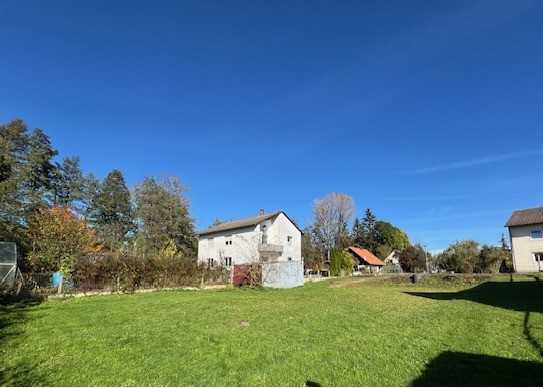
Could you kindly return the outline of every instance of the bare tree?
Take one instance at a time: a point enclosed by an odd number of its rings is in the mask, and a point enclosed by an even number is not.
[[[352,197],[346,194],[333,192],[320,199],[315,200],[313,210],[314,215],[313,232],[317,240],[327,252],[328,260],[330,254],[330,250],[335,247],[338,241],[347,230],[347,226],[351,219],[355,210],[355,206]]]

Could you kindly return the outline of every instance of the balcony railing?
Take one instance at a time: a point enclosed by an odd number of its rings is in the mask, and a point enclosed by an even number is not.
[[[282,245],[274,244],[265,244],[261,243],[258,248],[259,252],[264,253],[271,253],[282,254],[283,250],[283,246]]]

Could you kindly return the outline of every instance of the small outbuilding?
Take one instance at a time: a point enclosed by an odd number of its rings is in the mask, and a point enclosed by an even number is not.
[[[364,272],[375,273],[380,272],[381,268],[386,264],[371,252],[366,249],[352,246],[347,249],[353,257],[354,261],[354,272]]]

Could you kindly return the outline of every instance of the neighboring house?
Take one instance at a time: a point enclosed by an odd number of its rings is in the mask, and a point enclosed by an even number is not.
[[[198,233],[199,238],[198,249],[198,261],[211,267],[223,266],[231,270],[232,275],[238,269],[249,264],[262,263],[262,282],[264,286],[282,288],[294,287],[303,285],[303,263],[301,253],[301,229],[282,211],[267,213],[261,211],[259,215],[253,217],[220,223]]]
[[[396,250],[394,250],[383,260],[385,264],[399,265],[399,256],[400,252]]]
[[[508,228],[511,241],[512,254],[514,269],[517,272],[530,272],[543,271],[543,207],[514,211],[506,224]]]
[[[352,255],[355,262],[354,267],[355,272],[368,272],[373,273],[380,272],[381,268],[386,264],[384,262],[369,251],[365,249],[357,247],[349,247],[348,250]]]

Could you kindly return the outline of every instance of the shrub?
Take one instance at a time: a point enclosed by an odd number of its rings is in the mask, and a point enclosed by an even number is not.
[[[400,252],[399,257],[399,262],[402,270],[406,272],[418,272],[426,270],[426,253],[424,249],[419,245],[412,245],[414,246],[409,246]]]
[[[330,272],[332,276],[344,276],[352,272],[354,263],[351,254],[344,250],[332,249],[330,257]]]
[[[492,246],[484,245],[481,250],[479,256],[478,260],[475,267],[475,272],[484,273],[495,273],[499,272],[501,267],[504,262],[507,263],[510,258],[510,253],[502,248]]]
[[[199,265],[194,259],[179,257],[153,257],[145,259],[138,256],[108,252],[103,252],[84,255],[77,260],[73,274],[73,281],[75,289],[83,291],[96,290],[126,291],[130,292],[141,288],[168,288],[188,286],[198,286],[202,284],[219,283],[226,283],[229,279],[227,270],[221,267],[211,269],[204,265]]]
[[[479,244],[475,241],[468,240],[457,242],[451,245],[442,253],[437,258],[437,263],[438,267],[444,270],[460,273],[472,273],[476,269],[479,258],[480,249]]]

